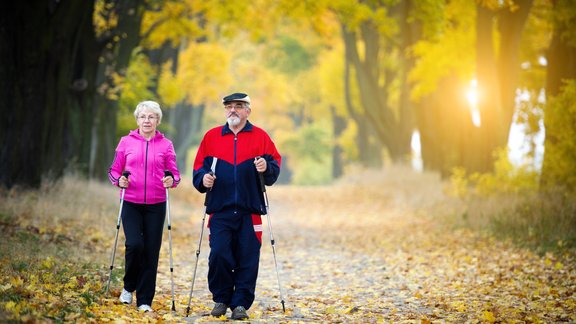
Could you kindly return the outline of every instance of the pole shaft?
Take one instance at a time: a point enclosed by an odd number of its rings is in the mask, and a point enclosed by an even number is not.
[[[126,188],[122,188],[122,192],[121,197],[120,204],[117,221],[115,238],[114,242],[113,251],[111,257],[109,270],[110,270],[109,274],[109,278],[106,289],[105,293],[107,294],[109,290],[110,285],[112,276],[112,272],[114,265],[115,254],[116,250],[119,233],[119,230],[121,222],[121,217],[124,199],[125,193]]]

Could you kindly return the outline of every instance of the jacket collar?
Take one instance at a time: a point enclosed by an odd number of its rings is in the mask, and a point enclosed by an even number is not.
[[[140,140],[146,141],[146,137],[145,139],[139,132],[139,129],[134,129],[129,132],[129,136],[131,136]],[[163,138],[164,136],[160,131],[156,130],[155,133],[155,135],[149,140],[158,140]]]
[[[230,128],[228,124],[229,123],[225,123],[222,129],[222,136],[226,135],[227,134],[233,134],[233,132]],[[253,125],[247,120],[246,124],[244,127],[239,133],[244,132],[251,132],[253,128]]]

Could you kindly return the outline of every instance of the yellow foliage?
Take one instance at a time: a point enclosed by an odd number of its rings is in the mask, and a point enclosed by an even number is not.
[[[143,41],[145,47],[153,49],[159,48],[167,41],[171,42],[173,47],[179,47],[183,39],[193,39],[203,35],[202,29],[198,27],[192,17],[193,14],[190,1],[166,1],[156,10],[147,10],[143,17],[141,30],[143,35],[147,36]]]
[[[451,177],[451,189],[452,194],[458,197],[464,197],[470,194],[476,194],[483,197],[491,196],[506,193],[534,192],[538,187],[538,175],[536,171],[532,170],[528,167],[513,165],[508,158],[508,154],[507,150],[500,150],[495,153],[496,157],[493,173],[474,173],[468,176],[464,168],[454,168]]]
[[[574,172],[576,165],[576,80],[571,80],[563,86],[561,91],[557,96],[550,98],[546,110],[545,120],[546,130],[546,140],[545,145],[546,153],[544,157],[543,170],[543,181],[547,187],[559,187],[568,190],[573,198],[576,191],[576,173]]]
[[[110,8],[113,8],[114,4],[110,2],[102,0],[97,0],[94,4],[93,22],[95,34],[98,36],[102,36],[105,32],[110,30],[116,27],[118,22],[118,16],[112,13]]]
[[[188,47],[180,53],[179,62],[179,68],[176,78],[186,94],[186,99],[190,104],[197,105],[205,103],[221,104],[219,99],[222,97],[222,91],[231,85],[232,81],[229,68],[231,54],[221,46],[215,43],[190,43]]]
[[[158,88],[157,90],[162,102],[168,107],[172,107],[174,106],[185,98],[186,94],[183,86],[175,76],[172,72],[172,62],[167,62],[162,66],[160,75],[158,83]]]
[[[463,0],[448,2],[447,6],[443,11],[444,19],[442,34],[418,41],[410,51],[409,55],[416,57],[416,65],[409,75],[409,79],[415,83],[410,97],[416,101],[430,93],[434,92],[441,79],[449,75],[456,75],[466,82],[472,78],[474,66],[475,14],[475,6],[474,2]]]

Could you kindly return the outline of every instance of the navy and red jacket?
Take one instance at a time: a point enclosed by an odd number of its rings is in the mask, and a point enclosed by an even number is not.
[[[267,168],[263,175],[265,184],[269,186],[275,183],[280,173],[281,157],[269,136],[264,130],[247,122],[244,128],[236,135],[232,132],[227,124],[209,130],[205,135],[200,145],[194,162],[193,183],[196,189],[203,194],[207,190],[202,181],[205,174],[210,172],[213,158],[217,158],[215,173],[216,179],[206,202],[206,210],[207,214],[228,210],[237,210],[262,215],[266,214],[264,199],[259,182],[259,176],[254,163],[255,157],[261,157],[267,160]]]

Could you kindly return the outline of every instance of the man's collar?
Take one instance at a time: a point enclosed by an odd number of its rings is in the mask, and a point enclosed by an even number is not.
[[[225,123],[222,129],[222,135],[225,135],[231,133],[233,134],[233,132],[230,128],[228,124],[229,123]],[[253,126],[252,125],[247,119],[246,124],[240,132],[247,132],[252,131]]]

